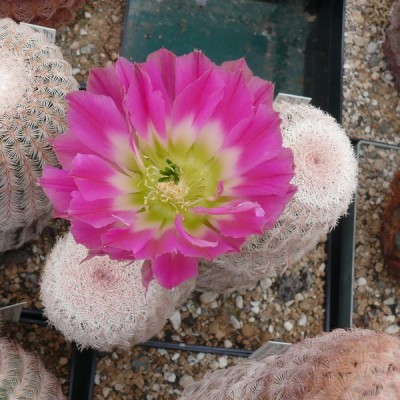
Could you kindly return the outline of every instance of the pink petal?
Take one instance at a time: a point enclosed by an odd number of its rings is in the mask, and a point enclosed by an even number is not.
[[[57,157],[64,169],[71,169],[73,165],[72,162],[77,153],[84,154],[93,154],[92,150],[88,148],[85,144],[80,141],[71,130],[67,131],[67,132],[56,137],[53,144],[54,149],[57,155]]]
[[[182,283],[190,279],[195,278],[198,274],[198,265],[199,259],[197,258],[186,257],[179,253],[170,253],[159,256],[153,263],[152,268],[155,277],[160,285],[168,289],[172,289]]]
[[[73,161],[73,167],[70,173],[78,187],[84,199],[90,201],[100,199],[113,198],[121,193],[111,182],[111,178],[115,177],[117,174],[116,170],[105,160],[94,155],[86,155],[78,154]]]
[[[88,249],[93,250],[101,249],[103,246],[101,240],[101,235],[105,233],[110,228],[104,227],[100,228],[96,228],[88,224],[73,218],[71,225],[70,230],[76,242],[85,245]]]
[[[55,217],[62,217],[66,218],[68,215],[68,210],[71,199],[71,193],[78,188],[77,187],[73,179],[69,175],[69,171],[61,170],[51,166],[45,165],[42,176],[39,180],[39,183],[43,188],[55,209],[54,214]]]
[[[274,91],[274,86],[272,82],[266,81],[258,77],[253,77],[248,83],[248,88],[253,95],[253,105],[257,108],[260,104],[264,104],[272,107]]]
[[[144,286],[145,290],[145,294],[147,294],[148,288],[150,283],[154,278],[154,276],[152,268],[152,261],[150,260],[145,260],[142,265],[141,273],[142,275],[142,285]]]
[[[264,210],[255,202],[246,201],[238,204],[232,205],[228,205],[220,207],[209,208],[201,207],[196,207],[192,208],[192,212],[196,214],[205,215],[224,215],[239,214],[245,212],[251,211],[251,212],[258,217],[264,217]]]
[[[81,141],[94,153],[117,162],[117,155],[115,154],[113,142],[116,141],[126,143],[126,147],[130,146],[129,142],[130,134],[124,118],[111,98],[103,95],[98,95],[83,91],[71,93],[67,96],[69,107],[68,118],[69,128],[73,133]]]
[[[89,71],[89,75],[87,83],[87,91],[99,95],[104,95],[112,98],[112,99],[123,115],[124,111],[122,105],[122,101],[124,94],[124,89],[116,72],[115,65],[107,67],[99,68],[94,68]]]
[[[137,256],[137,252],[141,250],[148,242],[153,240],[154,236],[154,230],[150,229],[135,231],[131,225],[130,227],[118,228],[114,228],[110,229],[102,235],[102,245],[109,246],[124,250],[131,252],[137,258],[143,258]]]
[[[282,138],[280,130],[280,119],[278,114],[271,109],[269,111],[265,106],[261,105],[258,110],[254,118],[242,121],[238,126],[234,128],[228,137],[225,144],[227,146],[238,147],[242,149],[237,170],[242,172],[242,174],[267,160],[271,159],[280,154],[282,147]]]
[[[134,64],[125,58],[120,56],[116,62],[115,67],[116,74],[123,89],[123,93],[126,93],[131,84],[134,72]]]
[[[208,122],[217,105],[223,97],[223,93],[224,83],[217,71],[213,70],[206,73],[196,81],[182,90],[180,94],[176,98],[173,108],[172,115],[172,121],[173,125],[177,125],[186,118],[188,118],[192,121],[192,125],[198,130]]]
[[[221,68],[226,71],[232,72],[241,71],[247,83],[248,82],[249,82],[253,76],[252,72],[248,66],[244,58],[241,58],[237,60],[228,61],[221,64]]]
[[[243,182],[230,190],[237,195],[244,196],[275,195],[282,196],[286,194],[289,188],[292,179],[294,175],[294,166],[293,155],[290,149],[282,148],[281,153],[276,157],[260,164],[254,168],[248,171],[242,176]]]
[[[244,58],[240,59],[226,62],[221,65],[221,68],[227,71],[233,72],[237,71],[241,71],[243,74],[247,83],[248,90],[250,91],[253,96],[253,104],[256,108],[262,103],[271,107],[273,100],[274,85],[269,81],[264,80],[258,77],[253,76],[252,72],[249,68]]]
[[[122,220],[127,221],[133,217],[134,213],[133,211],[127,212],[123,212],[115,210],[114,199],[99,199],[92,201],[86,201],[79,192],[72,192],[72,200],[69,207],[69,215],[96,228],[99,228]]]
[[[256,196],[252,197],[252,201],[257,201],[260,205],[265,211],[265,224],[263,230],[266,230],[272,228],[278,220],[281,215],[292,198],[296,191],[296,186],[291,185],[288,191],[285,196],[278,196],[274,195],[266,196]]]
[[[192,245],[196,247],[213,247],[217,246],[218,242],[216,241],[208,241],[203,239],[197,238],[187,233],[184,229],[183,220],[183,216],[179,214],[178,214],[175,219],[175,226],[179,234]]]
[[[176,74],[176,83],[175,92],[177,96],[188,86],[196,81],[209,71],[217,68],[215,64],[200,51],[196,50],[193,52],[183,56],[177,57],[175,66]]]
[[[150,78],[154,91],[161,91],[167,108],[168,114],[170,114],[175,97],[175,66],[177,57],[171,52],[163,48],[149,55],[146,62],[142,66]]]
[[[221,101],[217,106],[212,115],[211,120],[218,119],[227,133],[242,120],[253,116],[252,96],[246,86],[245,81],[241,72],[231,73],[226,72],[224,75],[225,80],[224,95]],[[232,110],[236,110],[233,113]]]
[[[240,238],[239,243],[233,238],[229,238],[222,236],[220,232],[215,228],[211,226],[204,226],[204,228],[200,238],[195,238],[184,231],[183,227],[179,227],[179,221],[178,219],[177,231],[179,229],[180,233],[177,237],[176,244],[176,248],[183,254],[190,257],[200,257],[208,259],[212,259],[223,253],[235,251],[239,251],[239,246],[244,242],[244,238]]]
[[[149,258],[153,260],[163,254],[175,251],[177,247],[176,233],[174,229],[171,228],[161,233],[153,231],[153,240],[149,240],[135,255],[139,259]]]
[[[229,236],[235,238],[243,238],[251,234],[261,233],[265,222],[265,213],[258,203],[252,202],[244,202],[236,205],[222,207],[218,207],[211,209],[203,209],[199,207],[197,208],[201,210],[194,210],[194,212],[198,211],[201,213],[207,213],[210,215],[214,215],[215,217],[211,219],[211,223],[218,229],[223,236]],[[218,216],[224,216],[221,218]]]
[[[130,88],[129,88],[125,97],[125,105],[130,115],[130,118],[138,134],[146,139],[154,128],[156,132],[160,137],[166,137],[166,109],[164,100],[161,91],[154,91],[149,76],[140,65],[136,64],[135,67],[135,71]]]

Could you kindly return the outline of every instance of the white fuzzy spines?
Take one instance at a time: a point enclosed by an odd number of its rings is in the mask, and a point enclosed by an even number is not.
[[[62,394],[61,387],[56,378],[45,369],[39,357],[33,354],[25,352],[20,346],[5,338],[0,338],[0,399],[15,400],[66,400],[66,397]]]
[[[57,160],[54,152],[48,140],[66,130],[66,109],[65,94],[78,88],[78,84],[72,76],[71,67],[63,58],[59,48],[48,43],[45,37],[29,28],[17,24],[10,19],[0,19],[0,252],[21,246],[25,242],[36,237],[50,217],[51,206],[41,187],[36,182],[41,175],[44,164],[57,165]]]
[[[141,280],[141,261],[129,262],[113,261],[107,256],[98,257],[82,262],[88,255],[88,250],[74,241],[72,235],[68,235],[57,243],[46,262],[42,277],[41,288],[41,299],[45,307],[45,314],[51,324],[61,331],[68,340],[76,342],[78,346],[83,348],[90,347],[103,351],[109,351],[114,348],[127,348],[147,340],[162,330],[167,320],[180,305],[188,298],[194,287],[194,281],[188,281],[172,290],[164,289],[154,281],[151,282],[146,293]]]
[[[198,400],[202,399],[217,400],[382,400],[398,400],[400,396],[400,340],[392,336],[367,330],[356,329],[351,331],[338,330],[308,339],[291,346],[283,355],[268,357],[259,361],[247,361],[234,367],[207,373],[201,381],[189,385],[184,391],[180,400]]]
[[[284,272],[289,265],[297,261],[317,244],[337,223],[339,218],[346,213],[355,191],[357,182],[357,163],[350,141],[341,127],[332,117],[320,110],[309,105],[280,102],[273,105],[279,113],[282,120],[281,126],[284,145],[293,151],[295,166],[295,176],[291,182],[297,186],[297,192],[289,203],[275,226],[261,235],[252,235],[243,245],[240,253],[222,255],[212,262],[202,262],[196,288],[201,291],[214,291],[221,292],[231,289],[245,289],[253,286],[258,280]]]

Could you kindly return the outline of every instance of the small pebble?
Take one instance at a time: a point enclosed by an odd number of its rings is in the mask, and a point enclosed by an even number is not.
[[[373,42],[370,42],[367,47],[367,52],[371,54],[376,52],[378,48],[378,47],[377,43]]]
[[[164,374],[164,380],[169,381],[167,382],[174,383],[176,380],[176,374],[172,372],[167,372],[165,373]]]
[[[67,364],[68,363],[68,359],[65,357],[61,357],[59,360],[59,365],[60,365],[62,366]]]
[[[395,334],[399,332],[400,331],[400,327],[396,324],[393,324],[391,325],[387,328],[385,330],[386,333],[391,334]]]
[[[291,321],[286,321],[285,320],[284,325],[285,330],[289,332],[290,331],[293,329],[293,323],[289,322]]]
[[[367,283],[366,279],[363,277],[361,277],[357,279],[357,282],[358,286],[365,286]]]
[[[236,296],[235,301],[236,306],[238,309],[242,309],[243,307],[243,297],[241,295],[237,295],[239,296]]]
[[[173,314],[169,319],[170,322],[173,327],[176,331],[179,330],[179,329],[181,325],[181,315],[179,310],[175,310]]]
[[[307,324],[307,318],[305,314],[302,314],[298,321],[297,320],[297,325],[300,326],[306,326]]]
[[[205,292],[200,295],[200,302],[205,305],[206,304],[208,304],[212,302],[218,297],[218,293],[212,292]]]
[[[218,358],[219,368],[223,369],[224,368],[228,365],[228,361],[226,356],[223,356]]]
[[[185,374],[180,378],[179,383],[179,384],[183,389],[185,388],[190,384],[194,382],[194,378],[192,376]]]
[[[231,315],[230,318],[230,323],[234,329],[240,329],[241,327],[241,325],[237,318],[235,316]]]

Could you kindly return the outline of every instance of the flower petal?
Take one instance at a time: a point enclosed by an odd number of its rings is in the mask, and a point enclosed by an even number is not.
[[[221,64],[221,68],[225,71],[233,72],[240,71],[242,72],[244,77],[246,80],[246,82],[250,81],[253,76],[252,72],[248,66],[244,58],[240,58],[240,59],[228,61]]]
[[[184,229],[183,220],[183,216],[180,214],[178,214],[175,219],[175,226],[179,234],[192,245],[196,247],[213,247],[217,246],[218,242],[216,241],[209,241],[199,238],[197,238],[187,233]]]
[[[128,227],[118,228],[114,228],[110,229],[101,236],[101,241],[104,246],[109,246],[117,248],[131,252],[135,258],[141,258],[137,256],[137,252],[141,250],[147,243],[153,239],[155,230],[151,229],[136,231],[130,226]]]
[[[154,260],[161,255],[166,253],[175,251],[177,247],[176,232],[172,228],[160,233],[153,231],[153,236],[152,240],[150,240],[135,254],[137,258],[150,258]]]
[[[265,217],[264,231],[273,227],[278,220],[281,215],[292,198],[296,191],[296,186],[291,185],[288,191],[285,196],[278,196],[274,195],[266,196],[255,196],[251,198],[254,201],[258,202],[265,211]]]
[[[73,167],[70,173],[78,187],[84,199],[91,201],[99,199],[113,198],[122,192],[111,183],[111,180],[117,176],[117,171],[105,160],[95,155],[86,155],[78,154],[73,161]]]
[[[129,139],[130,134],[124,119],[114,102],[110,97],[81,91],[68,94],[67,99],[69,104],[68,121],[70,130],[73,131],[75,136],[96,154],[115,161],[116,163],[119,154],[116,154],[114,141],[125,143],[125,147],[130,147]]]
[[[264,217],[265,213],[264,209],[257,203],[253,202],[245,202],[235,205],[219,207],[209,209],[201,207],[196,207],[193,212],[201,214],[206,214],[216,216],[209,221],[220,231],[223,236],[229,236],[235,238],[242,238],[254,233],[262,233],[265,219]]]
[[[147,139],[153,130],[162,138],[166,138],[166,109],[164,100],[161,91],[154,91],[149,76],[140,65],[136,64],[131,85],[125,97],[125,106],[129,113],[132,122],[137,134]]]
[[[263,105],[261,105],[258,109],[254,118],[244,120],[235,127],[230,134],[225,144],[227,146],[237,147],[242,150],[238,164],[238,169],[242,174],[267,160],[274,158],[280,154],[282,147],[282,138],[280,130],[280,121],[279,114]]]
[[[152,265],[152,270],[156,279],[160,285],[168,289],[172,289],[187,280],[194,278],[198,275],[198,267],[199,259],[197,258],[186,257],[179,252],[177,253],[170,253],[162,255],[155,260]]]
[[[69,215],[82,221],[96,228],[100,228],[107,225],[121,221],[124,221],[128,226],[128,221],[133,219],[134,211],[128,211],[124,212],[115,210],[114,199],[99,199],[92,201],[88,201],[78,192],[72,192],[72,199],[69,208]]]
[[[243,119],[252,117],[253,113],[252,96],[246,86],[245,80],[241,72],[236,72],[234,73],[227,73],[223,76],[225,77],[224,95],[211,116],[211,120],[217,119],[224,128],[227,133]],[[235,109],[235,113],[231,111]]]
[[[172,114],[172,124],[175,126],[185,120],[190,120],[191,125],[195,127],[198,131],[208,122],[217,105],[221,100],[223,96],[224,83],[217,71],[212,70],[207,72],[200,78],[182,90],[176,98],[174,104]]]
[[[292,151],[290,149],[282,148],[281,153],[275,158],[268,160],[258,165],[254,168],[246,172],[246,174],[242,176],[242,183],[231,189],[232,193],[241,196],[253,196],[272,195],[284,196],[287,192],[290,186],[290,182],[294,176],[294,164]]]
[[[175,99],[175,82],[176,78],[175,67],[177,57],[171,52],[163,48],[151,54],[147,58],[147,62],[141,65],[148,75],[151,81],[153,89],[162,93],[166,106],[167,114],[171,113],[173,103]]]
[[[155,277],[152,268],[152,261],[150,260],[145,260],[142,265],[141,271],[142,279],[142,285],[144,286],[145,290],[145,294],[146,294],[150,283]]]
[[[116,74],[123,88],[123,92],[126,93],[131,84],[133,76],[134,71],[132,62],[123,57],[119,57],[115,64],[115,66]]]
[[[249,68],[244,58],[236,60],[226,62],[221,65],[222,70],[234,72],[237,71],[241,71],[246,80],[248,89],[253,95],[253,105],[256,109],[260,104],[265,104],[272,107],[274,88],[273,83],[254,76],[252,72]]]
[[[71,194],[73,191],[78,189],[72,177],[69,176],[69,171],[65,170],[61,170],[52,166],[46,165],[44,168],[42,176],[39,180],[39,183],[43,188],[55,209],[54,212],[54,216],[66,218],[68,215],[68,210],[71,199]]]
[[[122,86],[119,78],[116,72],[115,65],[107,67],[101,68],[94,68],[90,70],[87,83],[87,91],[96,94],[111,97],[114,102],[119,109],[122,115],[124,112],[122,105],[122,101],[124,94],[124,90]]]
[[[72,169],[72,162],[77,153],[84,154],[92,154],[92,150],[85,145],[74,133],[72,130],[67,131],[67,132],[56,137],[53,143],[53,147],[56,152],[58,159],[60,163],[64,169]]]
[[[266,81],[258,77],[253,77],[248,83],[248,87],[253,95],[253,105],[257,108],[261,104],[267,105],[272,107],[274,90],[274,86],[272,82]]]
[[[187,87],[196,81],[209,71],[215,69],[216,65],[207,57],[200,51],[196,50],[194,52],[178,57],[177,57],[175,66],[176,80],[176,90],[175,92],[177,96]]]

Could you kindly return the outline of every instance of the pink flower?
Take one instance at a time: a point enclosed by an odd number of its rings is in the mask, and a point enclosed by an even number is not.
[[[150,55],[144,64],[132,63],[121,57],[114,66],[91,70],[86,92],[74,92],[67,97],[69,130],[55,140],[53,145],[63,169],[46,167],[40,182],[55,207],[55,214],[71,221],[71,231],[76,241],[86,246],[92,255],[106,254],[115,259],[147,259],[142,274],[146,285],[154,276],[163,287],[172,288],[197,275],[197,265],[200,258],[212,259],[223,253],[238,251],[248,235],[262,232],[273,226],[296,190],[290,183],[293,176],[293,158],[290,150],[282,147],[279,116],[272,108],[273,84],[252,75],[244,60],[233,61],[217,66],[199,51],[178,57],[163,49]]]

